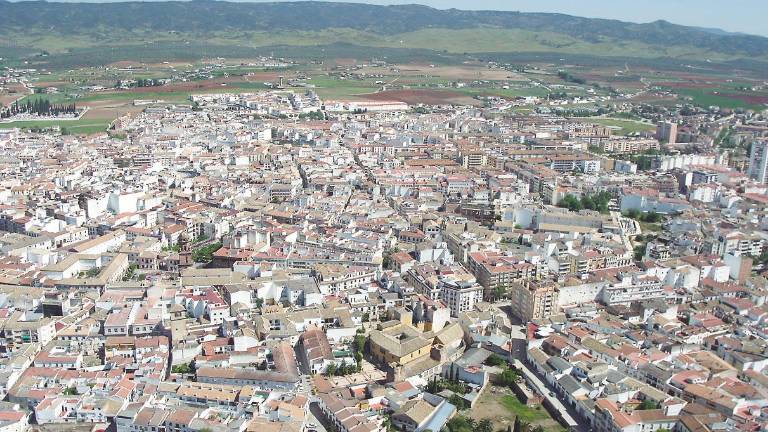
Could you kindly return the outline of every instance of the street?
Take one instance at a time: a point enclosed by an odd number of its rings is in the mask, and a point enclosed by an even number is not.
[[[525,339],[525,327],[521,325],[513,325],[511,335],[513,341],[513,363],[516,368],[523,373],[527,382],[532,385],[534,391],[542,395],[562,416],[566,423],[575,427],[572,430],[580,432],[588,432],[592,429],[588,425],[583,425],[581,419],[572,408],[565,406],[556,396],[555,389],[549,387],[525,364],[526,350],[522,344],[518,343],[514,343],[514,339]]]

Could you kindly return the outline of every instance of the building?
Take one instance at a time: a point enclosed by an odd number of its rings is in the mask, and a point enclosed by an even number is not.
[[[318,327],[312,327],[304,331],[299,340],[298,351],[302,358],[302,365],[304,372],[312,374],[324,373],[326,369],[331,363],[335,363],[333,352],[327,337],[324,331]]]
[[[631,404],[618,404],[608,399],[599,399],[595,405],[595,421],[593,429],[597,432],[653,432],[661,430],[670,431],[674,429],[677,422],[678,417],[672,408],[644,410],[628,406]]]
[[[515,282],[523,280],[536,279],[539,275],[539,267],[535,264],[498,253],[499,252],[478,252],[470,253],[468,262],[469,268],[476,277],[478,281],[484,288],[484,294],[486,299],[494,298],[496,290],[500,288],[506,289],[511,282]]]
[[[370,349],[372,357],[377,360],[380,364],[387,365],[393,364],[400,365],[404,365],[428,357],[430,353],[432,342],[416,329],[408,325],[400,323],[397,323],[382,330],[375,330],[370,333]]]
[[[677,133],[678,125],[673,122],[659,122],[657,125],[656,134],[656,138],[660,141],[665,142],[669,144],[675,144],[677,139]]]
[[[604,152],[611,153],[638,153],[649,150],[658,150],[660,147],[658,140],[654,139],[642,139],[623,138],[619,139],[612,139],[606,140],[601,143],[601,147]]]
[[[510,284],[509,294],[512,305],[512,311],[515,316],[525,322],[533,320],[546,318],[558,312],[559,286],[556,282],[549,280],[542,281],[524,281],[520,283],[514,282]]]
[[[476,151],[474,152],[469,152],[462,155],[462,166],[466,168],[476,168],[488,165],[487,155],[482,152]]]
[[[461,313],[473,310],[476,304],[483,300],[483,287],[473,281],[442,279],[439,284],[440,290],[440,299],[447,304],[451,312],[451,316],[456,317]]]
[[[762,184],[768,184],[768,141],[760,141],[752,143],[749,162],[748,175],[750,178]]]

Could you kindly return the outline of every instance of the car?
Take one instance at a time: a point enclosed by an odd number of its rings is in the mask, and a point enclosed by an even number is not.
[[[316,428],[317,426],[316,424],[312,423],[308,423],[307,427],[308,426],[310,428]]]
[[[550,391],[549,394],[550,397],[555,397],[555,393],[552,391]]]

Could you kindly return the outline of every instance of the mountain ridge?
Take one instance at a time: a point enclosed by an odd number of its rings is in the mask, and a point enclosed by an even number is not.
[[[61,35],[64,46],[70,38],[85,36],[98,39],[99,33],[122,32],[131,33],[174,32],[190,35],[208,35],[216,33],[257,32],[307,32],[335,29],[350,29],[379,36],[391,36],[428,29],[445,29],[451,31],[474,29],[518,30],[556,34],[589,44],[635,43],[655,47],[662,53],[676,47],[693,48],[690,58],[708,53],[718,53],[731,58],[760,59],[768,61],[768,38],[679,25],[660,20],[649,23],[636,23],[600,18],[587,18],[555,13],[534,13],[511,11],[474,11],[454,9],[438,9],[418,4],[381,6],[368,4],[304,1],[255,3],[216,1],[210,0],[88,3],[29,1],[12,2],[0,0],[0,11],[4,24],[0,29],[0,36],[10,39],[24,33]]]

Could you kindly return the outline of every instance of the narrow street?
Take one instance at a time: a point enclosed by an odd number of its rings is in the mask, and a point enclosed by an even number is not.
[[[584,423],[578,414],[572,408],[565,405],[558,398],[555,389],[551,388],[528,367],[525,362],[526,352],[525,348],[522,344],[513,342],[513,363],[515,367],[523,373],[527,382],[532,385],[534,390],[548,400],[552,407],[554,407],[568,424],[573,426],[573,431],[582,432],[590,432],[591,428]],[[512,328],[511,337],[513,341],[517,339],[525,340],[524,326],[515,324]]]

